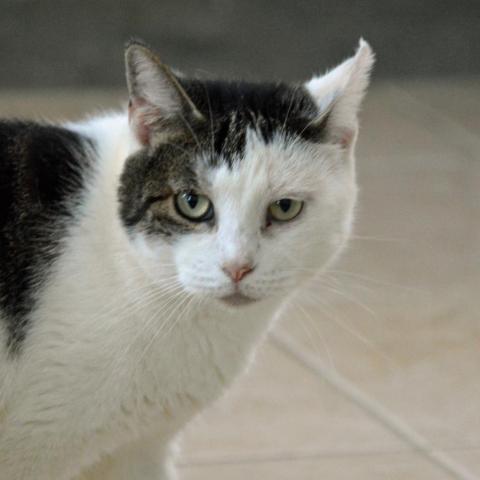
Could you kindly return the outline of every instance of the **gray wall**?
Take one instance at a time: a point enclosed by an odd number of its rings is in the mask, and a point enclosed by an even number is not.
[[[360,1],[338,0],[236,0],[184,1],[166,0],[148,1],[118,0],[0,0],[0,87],[115,86],[123,84],[122,48],[126,39],[133,35],[141,37],[157,49],[166,62],[190,72],[199,70],[227,76],[240,76],[250,78],[272,78],[300,79],[334,64],[352,52],[360,36],[364,36],[379,54],[375,77],[423,77],[443,75],[474,75],[480,73],[480,0],[370,0]]]

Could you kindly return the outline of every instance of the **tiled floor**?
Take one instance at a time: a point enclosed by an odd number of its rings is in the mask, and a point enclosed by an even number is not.
[[[184,480],[221,479],[382,480],[413,480],[480,479],[480,253],[480,82],[422,82],[378,85],[373,88],[365,104],[358,154],[358,166],[361,194],[356,233],[342,262],[285,311],[274,335],[262,349],[249,375],[239,381],[226,398],[194,423],[185,434],[183,453],[179,465]],[[68,116],[113,102],[117,95],[89,94],[73,95],[67,92],[63,95],[0,95],[0,114]]]

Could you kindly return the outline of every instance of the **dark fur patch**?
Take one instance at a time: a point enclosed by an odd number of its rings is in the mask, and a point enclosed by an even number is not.
[[[146,148],[134,154],[127,160],[121,178],[119,192],[120,216],[125,226],[129,229],[136,227],[148,234],[161,234],[167,237],[192,230],[198,227],[177,215],[173,205],[173,197],[176,192],[193,190],[197,190],[197,180],[191,164],[192,156],[188,153],[195,151],[195,147],[185,142],[175,144],[165,144],[153,149]]]
[[[199,110],[203,113],[207,120],[203,131],[196,132],[198,136],[211,140],[217,160],[220,153],[226,161],[231,161],[231,157],[242,155],[245,142],[245,133],[248,128],[254,128],[268,144],[277,133],[283,133],[289,138],[299,137],[307,141],[322,142],[324,134],[324,126],[315,125],[314,120],[318,115],[318,108],[302,85],[292,86],[282,83],[261,83],[189,80],[180,79],[183,87]]]
[[[170,120],[178,131],[178,136],[172,135],[167,145],[147,148],[129,158],[121,180],[120,195],[120,210],[123,221],[128,228],[140,227],[143,231],[163,233],[167,238],[177,233],[201,228],[179,219],[177,215],[166,208],[160,220],[153,221],[149,212],[150,198],[165,195],[167,190],[172,194],[182,190],[195,189],[197,182],[194,173],[195,167],[192,163],[198,153],[207,160],[207,166],[215,168],[221,160],[231,167],[233,162],[243,157],[247,128],[255,129],[266,143],[271,142],[277,133],[282,133],[289,139],[299,138],[312,142],[323,142],[325,132],[325,122],[319,125],[314,122],[318,115],[317,107],[303,86],[291,86],[281,83],[266,83],[230,82],[179,78],[182,87],[206,120],[202,122],[191,120],[187,110],[181,118]]]
[[[8,345],[12,351],[17,351],[26,334],[30,313],[34,307],[35,294],[47,277],[49,267],[60,252],[60,245],[74,206],[79,199],[85,177],[91,166],[91,160],[87,153],[86,142],[78,135],[62,128],[37,124],[30,122],[5,121],[0,123],[0,314],[7,321]]]

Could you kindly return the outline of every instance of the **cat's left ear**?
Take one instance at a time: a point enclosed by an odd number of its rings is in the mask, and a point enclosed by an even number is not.
[[[337,144],[346,149],[350,149],[354,146],[358,128],[358,112],[369,82],[370,72],[374,62],[374,54],[369,44],[362,39],[355,55],[324,75],[312,79],[305,84],[306,88],[316,102],[319,112],[318,118],[314,121],[326,130],[327,141]]]
[[[144,145],[149,145],[156,133],[165,135],[178,133],[193,121],[203,121],[203,117],[182,86],[179,79],[167,65],[163,64],[160,60],[147,46],[140,42],[134,41],[127,45],[125,53],[126,74],[129,93],[129,120],[138,140]]]

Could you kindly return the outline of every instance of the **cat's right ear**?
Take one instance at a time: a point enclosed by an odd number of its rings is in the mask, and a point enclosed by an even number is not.
[[[136,136],[140,143],[144,145],[150,144],[155,133],[161,131],[166,134],[173,134],[172,130],[180,129],[191,119],[202,120],[203,116],[197,109],[173,72],[147,47],[143,43],[135,41],[128,44],[125,52],[126,74],[129,93],[129,121]]]
[[[313,125],[317,124],[325,130],[327,135],[327,140],[339,145],[348,150],[353,148],[358,130],[358,111],[368,85],[370,73],[374,62],[374,55],[368,43],[361,39],[356,54],[323,76],[315,77],[304,85],[312,96],[318,106],[319,112],[318,118],[314,120]]]

